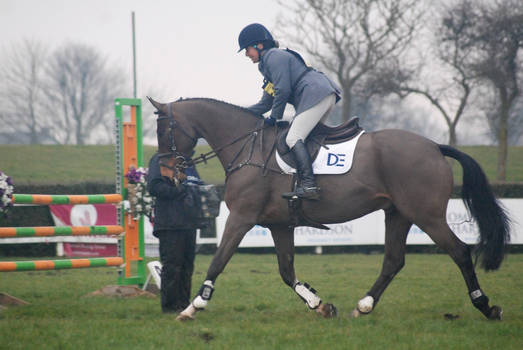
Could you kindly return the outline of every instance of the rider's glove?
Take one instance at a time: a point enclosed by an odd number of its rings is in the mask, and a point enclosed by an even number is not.
[[[264,118],[264,123],[265,125],[274,126],[276,122],[277,121],[273,118]]]

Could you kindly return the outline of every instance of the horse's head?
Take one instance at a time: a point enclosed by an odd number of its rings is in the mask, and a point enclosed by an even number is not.
[[[187,125],[187,121],[180,114],[176,112],[172,103],[162,104],[148,97],[149,100],[157,110],[154,114],[158,114],[157,123],[157,129],[158,151],[160,155],[160,159],[161,174],[175,181],[183,181],[185,178],[184,170],[189,166],[197,140],[192,129]]]

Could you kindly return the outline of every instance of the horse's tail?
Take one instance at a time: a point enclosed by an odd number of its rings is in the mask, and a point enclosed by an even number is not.
[[[486,271],[495,270],[499,268],[504,257],[506,244],[510,238],[510,219],[504,209],[495,197],[491,189],[485,174],[478,163],[471,157],[464,153],[452,147],[445,145],[439,145],[440,150],[444,156],[450,157],[459,161],[463,168],[462,198],[466,206],[478,225],[480,233],[480,239],[475,250],[475,255],[476,261],[481,256],[481,265]]]

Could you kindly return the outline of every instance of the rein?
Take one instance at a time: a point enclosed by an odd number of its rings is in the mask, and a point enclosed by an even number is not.
[[[158,115],[157,122],[165,119],[169,119],[169,146],[170,152],[159,154],[159,158],[174,157],[182,161],[173,167],[160,161],[160,166],[176,171],[181,171],[191,166],[203,163],[207,164],[207,160],[217,157],[219,152],[245,139],[245,141],[240,149],[225,169],[226,179],[235,171],[247,165],[263,168],[263,176],[265,176],[268,170],[282,174],[284,174],[281,170],[273,169],[266,167],[269,160],[276,148],[276,138],[268,155],[262,164],[252,163],[251,159],[254,153],[256,139],[260,133],[260,146],[261,154],[263,154],[263,131],[269,126],[264,124],[264,120],[261,120],[261,125],[250,131],[236,138],[230,142],[206,153],[202,153],[197,158],[192,158],[178,151],[174,142],[174,130],[178,128],[181,132],[196,144],[197,139],[190,135],[174,118],[172,111],[172,106],[169,102],[167,114],[159,110],[153,112]],[[250,147],[247,159],[235,165],[234,164],[238,159],[242,153],[250,143]],[[277,129],[277,124],[274,125]]]

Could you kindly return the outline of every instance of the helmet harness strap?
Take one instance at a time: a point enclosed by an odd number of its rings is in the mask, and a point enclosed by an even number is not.
[[[252,47],[257,50],[259,56],[258,59],[261,60],[262,55],[262,51],[264,51],[264,49],[260,49],[257,44],[254,44]]]

